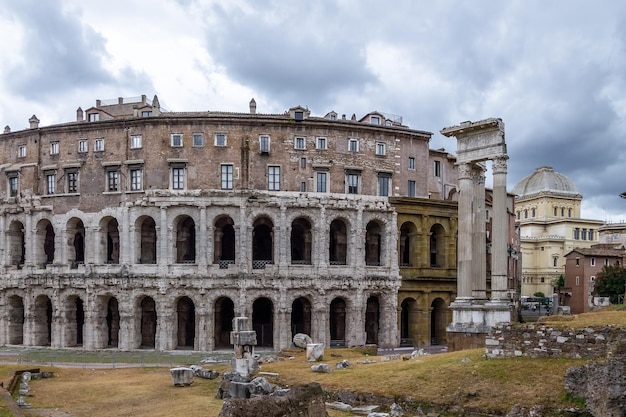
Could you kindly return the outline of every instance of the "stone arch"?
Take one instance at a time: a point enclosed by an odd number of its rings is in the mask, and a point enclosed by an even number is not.
[[[100,239],[101,253],[100,257],[104,264],[119,264],[120,250],[120,240],[119,225],[117,219],[111,216],[107,216],[100,220]]]
[[[444,300],[438,297],[434,299],[431,305],[431,312],[430,335],[431,345],[443,345],[447,344],[446,329],[449,323],[448,320],[448,308]]]
[[[67,246],[68,262],[72,268],[76,268],[80,264],[84,264],[85,260],[85,229],[82,219],[75,217],[71,217],[66,224]]]
[[[10,222],[8,233],[8,242],[9,261],[10,265],[22,266],[25,261],[25,240],[24,227],[23,223],[17,220],[15,220]]]
[[[399,256],[399,266],[417,266],[417,260],[415,254],[417,254],[416,246],[417,228],[414,223],[407,221],[402,224],[400,228],[399,248],[398,252]]]
[[[345,299],[338,297],[331,301],[329,319],[329,326],[331,342],[331,347],[342,347],[346,346],[346,317],[347,307]]]
[[[65,304],[65,314],[63,326],[64,326],[64,336],[65,340],[63,342],[65,347],[83,346],[83,339],[85,320],[84,304],[82,299],[77,295],[72,295],[67,298]]]
[[[119,347],[120,320],[119,303],[116,297],[110,296],[106,300],[106,313],[104,317],[105,325],[105,334],[106,340],[104,346],[109,347]]]
[[[252,253],[253,269],[264,269],[266,264],[272,264],[274,261],[274,225],[272,221],[269,217],[262,216],[256,219],[253,224],[252,247]]]
[[[24,342],[24,326],[25,316],[24,301],[22,297],[17,295],[11,295],[8,300],[8,344],[15,345],[22,345]]]
[[[330,223],[329,232],[329,261],[330,265],[346,265],[348,260],[348,241],[349,237],[347,224],[345,220],[340,218],[336,218]]]
[[[312,260],[312,246],[313,236],[311,222],[307,219],[303,217],[299,217],[294,219],[291,225],[291,264],[301,264],[310,265]]]
[[[232,322],[235,316],[234,305],[233,301],[227,297],[220,297],[215,301],[214,314],[214,342],[215,348],[221,348],[230,347],[230,333],[233,329]]]
[[[196,263],[196,238],[195,223],[192,217],[187,215],[179,215],[174,222],[175,237],[176,263]]]
[[[140,314],[138,314],[140,335],[140,348],[147,349],[154,349],[156,345],[156,333],[158,316],[157,315],[156,304],[153,298],[148,296],[143,296],[139,302],[139,306]]]
[[[34,261],[36,265],[43,266],[54,263],[55,257],[55,233],[54,228],[49,219],[41,219],[37,224],[36,229],[34,247]]]
[[[157,241],[158,239],[155,220],[150,216],[145,215],[139,217],[135,222],[135,226],[136,252],[138,256],[137,262],[141,264],[156,264],[157,260]]]
[[[445,238],[445,231],[444,227],[440,224],[436,222],[430,229],[429,253],[430,259],[430,267],[437,268],[444,268],[446,265],[445,249],[446,245]]]
[[[372,220],[366,225],[365,260],[366,265],[373,266],[378,266],[382,265],[383,242],[382,238],[383,234],[383,228],[379,222],[375,220]]]
[[[51,346],[52,333],[53,307],[50,298],[46,295],[40,295],[35,298],[33,308],[34,306],[33,324],[34,322],[33,343],[36,346]]]
[[[310,300],[305,297],[298,297],[292,302],[291,315],[291,327],[292,337],[298,333],[303,333],[311,336],[312,310],[312,306]]]
[[[419,314],[418,305],[415,299],[411,298],[406,298],[401,302],[400,335],[401,346],[414,346],[417,339],[416,334],[418,326],[418,316]]]
[[[253,303],[252,310],[252,320],[253,330],[255,330],[257,334],[257,345],[261,347],[273,347],[274,309],[273,303],[268,297],[259,297]]]
[[[194,302],[189,297],[183,296],[178,299],[176,304],[177,318],[177,349],[193,349],[195,342],[195,327],[196,315]]]
[[[224,215],[219,217],[215,220],[214,227],[214,263],[219,263],[221,269],[227,269],[229,264],[234,264],[236,257],[236,236],[233,219],[229,215]]]
[[[366,307],[365,318],[365,322],[366,344],[378,344],[378,338],[380,326],[380,305],[378,296],[370,296],[367,300]]]

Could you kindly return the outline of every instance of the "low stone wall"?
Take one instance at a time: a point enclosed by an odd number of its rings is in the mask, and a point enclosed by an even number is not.
[[[615,355],[626,353],[626,328],[614,326],[607,326],[594,328],[574,329],[561,328],[540,324],[516,324],[503,325],[492,328],[485,341],[487,358],[516,357],[544,357],[595,358],[604,358]]]

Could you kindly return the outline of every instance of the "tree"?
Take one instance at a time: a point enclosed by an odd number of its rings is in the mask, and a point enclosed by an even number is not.
[[[533,295],[534,297],[539,298],[545,298],[545,294],[542,292],[535,292]]]
[[[596,277],[594,292],[597,295],[605,297],[609,297],[612,304],[618,303],[618,297],[624,295],[626,283],[626,270],[624,267],[616,265],[609,265],[603,267]]]

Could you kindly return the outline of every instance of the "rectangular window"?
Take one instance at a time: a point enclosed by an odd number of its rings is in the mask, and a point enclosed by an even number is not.
[[[580,259],[578,258],[576,258],[575,262],[576,260],[576,265],[577,267],[580,266]]]
[[[433,170],[434,177],[440,177],[441,175],[441,162],[435,159],[433,167],[434,171]]]
[[[306,192],[306,181],[305,183],[304,181],[300,183],[300,192]]]
[[[259,140],[259,148],[261,153],[269,153],[270,151],[270,136],[268,135],[260,135]]]
[[[130,169],[130,190],[133,191],[138,191],[142,190],[143,185],[142,184],[142,168],[138,167],[135,167]]]
[[[553,215],[556,217],[558,215],[557,208],[558,207],[554,207],[553,210]]]
[[[99,113],[90,113],[92,114],[88,114],[88,118],[89,122],[94,122],[99,121]]]
[[[415,197],[416,193],[416,182],[412,180],[409,180],[408,183],[408,196],[411,197]]]
[[[376,155],[380,155],[381,156],[386,154],[386,148],[385,143],[377,143],[376,146]]]
[[[22,158],[26,157],[26,146],[24,145],[20,145],[18,148],[18,157]]]
[[[323,150],[327,149],[327,139],[324,137],[318,137],[316,143],[316,145],[317,149],[321,149]]]
[[[183,135],[181,134],[171,134],[171,146],[174,147],[182,147],[183,145]]]
[[[8,178],[9,192],[10,197],[15,197],[18,195],[19,189],[19,181],[18,176],[15,172],[15,174],[11,174]]]
[[[228,190],[233,189],[233,164],[221,164],[221,189]]]
[[[413,157],[409,157],[408,160],[408,169],[411,170],[415,170],[415,158]]]
[[[226,134],[222,133],[216,133],[215,136],[215,143],[214,141],[215,146],[219,146],[221,147],[226,146],[227,140]]]
[[[579,228],[575,228],[574,231],[574,238],[575,240],[579,240],[580,238],[580,230]]]
[[[378,191],[379,191],[378,195],[381,196],[389,196],[390,186],[390,181],[391,179],[389,175],[379,175],[378,180]]]
[[[95,139],[94,146],[94,151],[100,151],[98,152],[104,151],[104,139],[102,138],[97,138],[99,139]]]
[[[116,170],[111,170],[107,171],[107,191],[110,192],[115,192],[119,191],[119,172]]]
[[[557,263],[558,261],[556,257],[554,257],[553,260],[553,267],[557,267]]]
[[[608,266],[609,264],[609,262],[608,258],[605,258],[604,261],[604,266]]]
[[[594,231],[593,229],[589,229],[588,234],[588,240],[593,241],[594,239]]]
[[[359,194],[359,175],[357,174],[348,174],[347,180],[348,186],[348,194]]]
[[[349,151],[352,152],[358,152],[358,140],[356,139],[349,139]]]
[[[130,144],[131,149],[137,149],[142,148],[142,136],[140,135],[132,135],[130,139],[131,143]]]
[[[50,172],[46,174],[46,194],[51,195],[56,193],[56,176],[54,172]]]
[[[579,286],[580,282],[580,280],[579,276],[576,276],[575,283],[576,281],[576,286]]]
[[[195,147],[203,147],[205,144],[204,138],[204,134],[202,133],[195,133],[193,134],[192,135],[192,146]]]
[[[50,143],[50,155],[55,155],[59,154],[59,142],[54,142]]]
[[[381,123],[380,117],[378,116],[371,116],[370,119],[371,124],[376,125],[380,125]]]
[[[268,190],[271,190],[276,191],[280,190],[280,167],[278,166],[269,166],[268,169]]]
[[[176,167],[172,167],[172,189],[178,190],[182,190],[185,189],[185,167],[175,166]]]
[[[295,149],[304,150],[306,147],[306,141],[304,137],[296,137],[294,140],[294,147]]]
[[[87,153],[88,151],[88,141],[86,140],[79,140],[78,145],[78,153]]]
[[[152,111],[142,111],[141,113],[141,117],[151,117],[152,115]]]
[[[300,121],[304,120],[304,112],[302,111],[295,111],[294,114],[294,118],[296,121]]]
[[[300,168],[302,169],[306,169],[307,159],[305,158],[301,158],[300,161]]]
[[[582,230],[582,235],[581,239],[583,240],[587,240],[587,230],[588,229],[584,228]]]
[[[328,174],[325,172],[317,172],[316,175],[316,188],[317,192],[319,192],[323,193],[327,192],[327,182]]]
[[[590,260],[590,266],[595,266],[596,264],[595,259],[593,256]]]
[[[77,193],[78,191],[78,172],[76,171],[66,171],[67,185],[67,193]]]

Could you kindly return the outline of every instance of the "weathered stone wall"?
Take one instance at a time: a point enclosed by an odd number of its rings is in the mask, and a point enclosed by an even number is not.
[[[626,339],[626,328],[613,326],[595,327],[589,327],[582,329],[574,329],[560,328],[539,324],[513,324],[494,327],[486,338],[486,355],[491,358],[512,357],[559,357],[582,358],[603,358],[618,353],[620,343]]]

